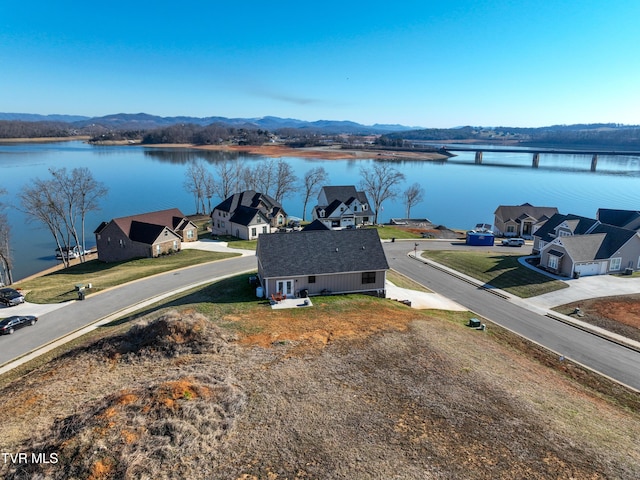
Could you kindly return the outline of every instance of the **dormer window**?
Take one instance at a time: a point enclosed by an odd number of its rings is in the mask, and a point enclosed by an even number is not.
[[[319,212],[320,217],[325,217],[325,210],[323,209],[322,208]]]
[[[364,205],[363,203],[362,208],[363,211],[368,209],[368,207],[365,203]]]

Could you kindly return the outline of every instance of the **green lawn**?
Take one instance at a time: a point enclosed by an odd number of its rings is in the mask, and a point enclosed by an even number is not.
[[[421,238],[421,236],[410,231],[392,226],[384,226],[380,225],[375,227],[378,231],[380,239],[390,239],[394,238],[399,239],[414,239]]]
[[[240,254],[211,252],[187,249],[176,254],[154,258],[137,259],[124,262],[106,263],[97,260],[93,260],[24,282],[20,282],[15,286],[27,292],[26,300],[33,303],[59,303],[70,300],[77,299],[76,284],[92,284],[92,289],[86,292],[89,294],[145,277],[181,268],[237,256]]]
[[[484,252],[464,251],[425,251],[422,256],[444,265],[517,296],[525,298],[539,295],[567,287],[566,283],[558,281],[521,265],[518,261],[519,254],[508,254]]]
[[[216,238],[221,241],[227,242],[229,248],[248,250],[256,250],[257,240],[244,240],[234,236],[228,235],[216,235],[215,239]]]

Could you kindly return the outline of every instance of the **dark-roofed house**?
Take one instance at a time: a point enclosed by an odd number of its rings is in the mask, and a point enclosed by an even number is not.
[[[302,231],[319,231],[317,230],[323,231],[330,230],[330,228],[328,227],[323,223],[319,220],[315,220],[313,221],[302,228]]]
[[[211,214],[212,230],[212,235],[231,235],[241,239],[250,240],[256,239],[260,234],[269,233],[285,226],[287,214],[279,203],[269,196],[252,190],[248,190],[230,196],[214,208]]]
[[[356,190],[355,186],[325,186],[320,191],[318,198],[318,204],[313,208],[312,216],[314,220],[319,220],[330,228],[342,228],[354,225],[365,225],[371,223],[370,219],[375,214],[371,208],[365,192]]]
[[[600,223],[596,221],[596,225],[585,234],[559,235],[541,248],[540,255],[540,266],[552,272],[566,277],[577,276],[596,275],[621,272],[629,269],[633,271],[640,269],[640,235],[635,231]]]
[[[198,239],[197,232],[197,226],[183,215],[177,208],[112,219],[108,222],[104,222],[94,231],[98,253],[98,259],[105,262],[121,261],[143,257],[156,257],[163,254],[180,250],[182,242],[194,241]]]
[[[599,208],[595,217],[602,223],[612,225],[636,231],[640,231],[640,211],[628,210],[609,209]]]
[[[368,293],[384,296],[386,275],[389,266],[376,229],[353,229],[341,231],[327,230],[305,231],[282,235],[263,235],[258,238],[257,250],[258,264],[258,274],[267,297],[277,293],[289,296],[299,295],[305,289],[309,295],[355,293]]]
[[[557,238],[578,235],[583,235],[591,233],[600,223],[598,220],[577,215],[571,214],[567,215],[556,213],[539,228],[533,235],[534,240],[533,251],[534,254],[539,254],[546,244],[550,243]]]
[[[537,207],[527,203],[517,206],[506,206],[502,205],[497,208],[494,213],[494,234],[507,237],[516,236],[530,239],[538,227],[539,228],[550,218],[559,211],[554,207]]]

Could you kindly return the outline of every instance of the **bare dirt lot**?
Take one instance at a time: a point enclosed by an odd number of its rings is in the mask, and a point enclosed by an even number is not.
[[[581,320],[591,324],[640,342],[640,295],[626,295],[624,296],[604,297],[595,299],[585,300],[561,306],[554,310],[564,314],[575,316]],[[574,313],[576,308],[580,309],[582,315],[578,316]]]
[[[0,423],[0,451],[56,453],[60,461],[54,464],[0,465],[2,478],[88,478],[92,479],[155,478],[294,479],[445,478],[634,479],[640,477],[640,397],[553,356],[492,325],[484,333],[466,327],[467,313],[417,311],[395,302],[359,296],[314,298],[314,308],[276,311],[254,299],[249,307],[201,301],[222,294],[223,286],[213,286],[173,305],[172,310],[149,312],[138,326],[125,323],[105,328],[20,377],[0,379],[3,419]]]

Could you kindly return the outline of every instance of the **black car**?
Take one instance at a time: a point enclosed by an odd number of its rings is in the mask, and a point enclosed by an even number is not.
[[[9,334],[7,335],[13,334],[15,330],[27,326],[34,326],[38,319],[36,316],[28,315],[26,316],[14,316],[8,317],[0,321],[0,335]]]
[[[7,306],[12,306],[24,303],[25,299],[23,295],[19,292],[11,288],[0,288],[0,303],[4,304]]]

